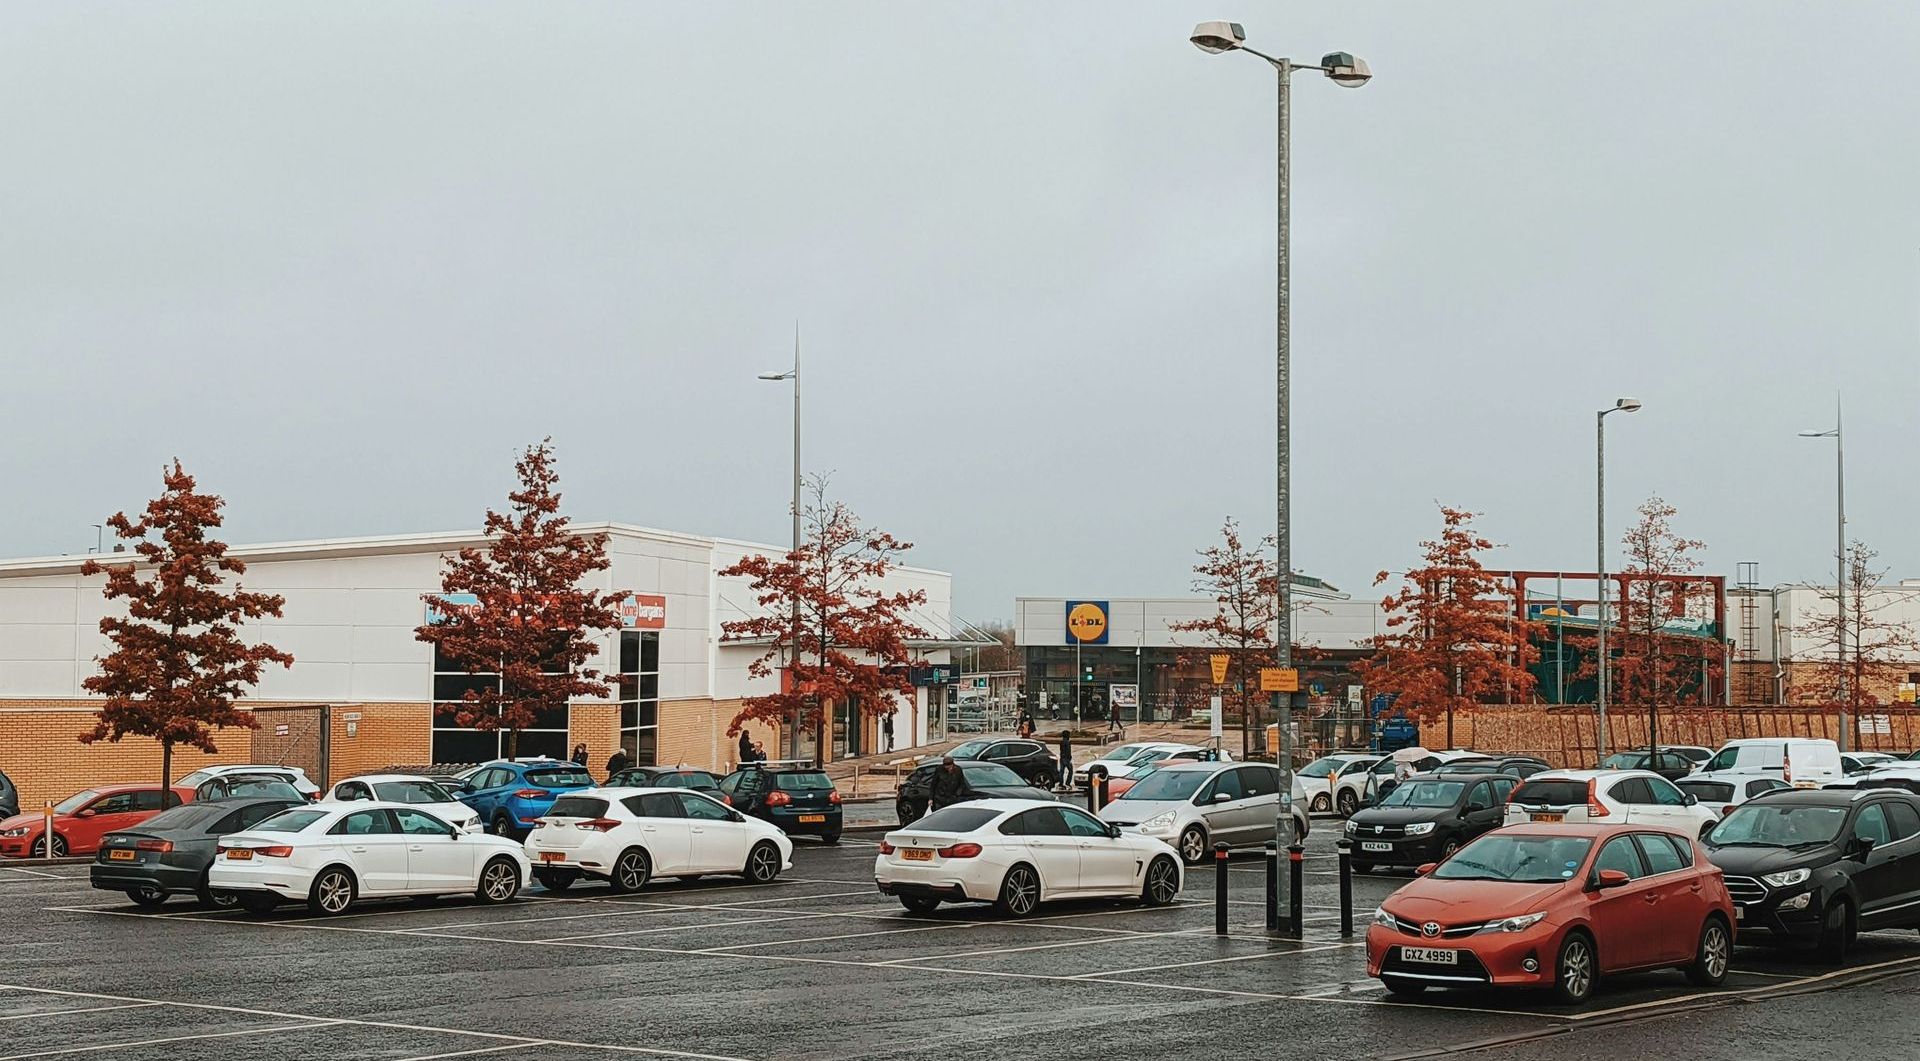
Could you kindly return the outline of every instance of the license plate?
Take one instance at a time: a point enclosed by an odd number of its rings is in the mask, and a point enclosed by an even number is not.
[[[902,851],[903,859],[909,861],[932,861],[935,852],[930,849],[919,849],[909,848]]]
[[[132,850],[113,850],[108,853],[109,860],[122,861],[132,861],[136,859],[136,853]]]
[[[1565,817],[1564,813],[1531,813],[1530,820],[1534,822],[1556,823],[1563,822]]]
[[[805,814],[798,816],[798,822],[802,824],[824,823],[827,817],[823,814]]]
[[[1391,843],[1380,841],[1363,841],[1360,846],[1362,851],[1367,852],[1390,852],[1394,849]]]
[[[230,860],[252,860],[254,852],[250,849],[237,848],[227,850],[226,857]]]
[[[563,852],[549,852],[540,852],[540,860],[544,863],[561,862],[566,858]]]
[[[1404,961],[1411,962],[1452,966],[1458,964],[1458,951],[1453,949],[1435,948],[1421,948],[1401,947],[1401,956]]]

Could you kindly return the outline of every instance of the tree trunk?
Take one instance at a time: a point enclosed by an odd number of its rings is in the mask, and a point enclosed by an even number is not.
[[[164,809],[169,804],[168,794],[171,788],[171,756],[172,742],[166,739],[161,740],[162,748],[161,777],[161,804]]]
[[[505,744],[505,758],[510,760],[516,756],[517,752],[517,747],[518,729],[510,729],[506,731]]]

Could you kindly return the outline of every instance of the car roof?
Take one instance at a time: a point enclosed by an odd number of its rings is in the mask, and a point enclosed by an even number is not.
[[[259,804],[287,804],[289,809],[311,806],[303,797],[296,801],[286,796],[244,796],[195,801],[181,806],[198,806],[230,809]]]
[[[352,781],[374,783],[400,781],[425,781],[438,783],[435,778],[426,775],[394,773],[356,775],[341,779],[336,785]]]
[[[101,795],[116,794],[133,791],[151,791],[158,790],[159,786],[149,783],[115,783],[82,787],[81,791],[91,791]]]
[[[1756,803],[1823,806],[1845,807],[1856,801],[1872,797],[1903,798],[1920,801],[1914,794],[1900,789],[1884,788],[1852,788],[1806,789],[1789,788],[1775,790],[1753,798],[1747,803]]]
[[[1155,764],[1156,772],[1186,772],[1215,771],[1238,767],[1266,765],[1271,767],[1272,763],[1237,761],[1164,760]]]
[[[1662,832],[1679,835],[1675,830],[1652,823],[1629,824],[1617,823],[1563,822],[1534,827],[1524,824],[1508,826],[1497,831],[1497,835],[1506,836],[1562,837],[1573,836],[1600,838],[1622,833],[1647,832]]]
[[[1525,780],[1529,782],[1563,780],[1570,781],[1608,780],[1630,777],[1657,778],[1665,779],[1655,772],[1635,769],[1572,769],[1570,770],[1551,770],[1538,773]]]
[[[591,796],[601,796],[609,798],[625,798],[632,795],[643,794],[665,794],[670,795],[691,794],[711,800],[712,797],[702,795],[696,791],[680,787],[642,786],[600,786],[592,789],[566,794],[570,797]]]

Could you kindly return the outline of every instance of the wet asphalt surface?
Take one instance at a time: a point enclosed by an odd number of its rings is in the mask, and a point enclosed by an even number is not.
[[[1263,930],[1263,867],[1258,856],[1232,862],[1229,937],[1214,936],[1212,867],[1192,873],[1180,904],[1159,910],[1111,902],[1048,904],[1034,920],[1004,924],[984,907],[963,907],[916,919],[872,888],[873,834],[851,835],[836,848],[800,840],[794,868],[768,887],[715,876],[695,883],[659,882],[630,897],[587,884],[555,897],[535,887],[512,905],[485,908],[465,899],[360,905],[343,918],[316,919],[291,906],[267,917],[205,912],[177,899],[155,915],[87,885],[84,866],[0,869],[0,1057],[242,1059],[503,1057],[518,1061],[656,1056],[756,1059],[899,1058],[1421,1057],[1770,1059],[1834,1052],[1851,1060],[1913,1057],[1920,1024],[1909,1003],[1920,980],[1920,932],[1864,935],[1847,970],[1833,970],[1771,949],[1742,947],[1725,990],[1703,994],[1673,971],[1606,980],[1589,1006],[1567,1011],[1525,994],[1431,992],[1416,1003],[1391,1002],[1365,973],[1362,949],[1339,933],[1335,822],[1319,821],[1309,844],[1304,940],[1270,939]],[[1355,929],[1407,875],[1355,878]]]

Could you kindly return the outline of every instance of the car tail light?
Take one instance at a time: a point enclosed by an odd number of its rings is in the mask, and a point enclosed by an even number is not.
[[[174,848],[173,842],[167,840],[147,839],[141,839],[136,842],[135,846],[137,850],[164,853],[171,852]]]
[[[603,832],[609,831],[620,824],[619,820],[607,818],[599,818],[597,819],[587,820],[576,823],[577,828]]]
[[[944,858],[971,858],[980,855],[983,849],[981,845],[970,842],[953,845],[939,849],[937,853]]]
[[[294,849],[290,846],[274,846],[254,848],[255,853],[262,856],[286,858],[292,855]]]
[[[548,790],[528,788],[516,791],[513,795],[515,798],[528,799],[535,799],[546,798],[552,795]]]
[[[837,805],[842,803],[842,798],[837,789],[830,791],[828,798],[829,803]]]
[[[1610,817],[1610,812],[1600,800],[1597,788],[1598,778],[1590,778],[1587,796],[1587,812],[1589,818]]]
[[[791,795],[782,791],[775,791],[768,794],[765,799],[766,806],[771,807],[787,806],[792,803]]]
[[[883,840],[879,846],[879,852],[882,856],[893,854],[896,850],[895,846],[890,843]]]

